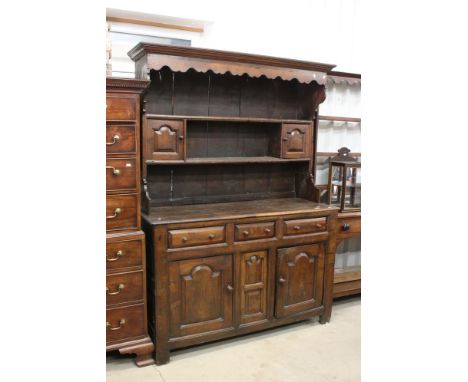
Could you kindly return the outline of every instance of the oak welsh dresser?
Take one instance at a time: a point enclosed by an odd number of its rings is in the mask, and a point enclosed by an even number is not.
[[[321,323],[330,321],[332,305],[337,208],[318,203],[319,191],[314,187],[318,105],[325,100],[325,80],[333,65],[239,53],[184,47],[140,43],[128,53],[135,63],[137,77],[151,82],[143,97],[142,138],[142,215],[147,247],[149,332],[155,344],[155,358],[157,365],[169,362],[170,350],[266,329],[318,316]]]
[[[106,228],[107,232],[106,237],[106,351],[119,350],[121,354],[136,353],[136,365],[143,366],[154,363],[152,355],[154,346],[148,334],[147,323],[145,250],[144,234],[141,230],[140,201],[140,95],[149,82],[141,80],[106,78]]]

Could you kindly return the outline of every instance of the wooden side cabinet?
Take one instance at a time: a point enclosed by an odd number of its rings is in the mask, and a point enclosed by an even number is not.
[[[148,86],[148,81],[107,78],[106,83],[106,194],[106,226],[107,230],[106,267],[106,351],[118,350],[122,354],[131,353],[136,354],[135,362],[139,367],[155,363],[152,357],[154,346],[148,334],[147,317],[145,237],[141,230],[140,213],[140,157],[139,146],[140,124],[140,93]]]
[[[334,280],[334,287],[333,292],[334,298],[342,297],[361,293],[361,267],[359,266],[350,267],[341,271],[335,271]],[[361,234],[361,212],[356,212],[354,213],[339,213],[336,228],[336,248],[343,240],[355,237],[359,237]]]

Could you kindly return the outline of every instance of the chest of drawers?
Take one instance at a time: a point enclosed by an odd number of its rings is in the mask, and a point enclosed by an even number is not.
[[[107,78],[106,83],[106,227],[107,232],[106,265],[106,351],[117,350],[123,353],[136,353],[136,365],[142,366],[154,363],[152,356],[154,346],[148,335],[147,322],[145,249],[145,234],[141,231],[140,214],[140,160],[139,156],[140,116],[140,94],[147,87],[148,81]]]

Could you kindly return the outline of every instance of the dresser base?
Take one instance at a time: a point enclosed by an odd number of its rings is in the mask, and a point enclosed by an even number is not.
[[[109,351],[114,350],[118,350],[122,354],[136,354],[135,363],[137,366],[141,367],[153,364],[156,362],[153,358],[154,347],[153,343],[149,337],[147,337],[142,339],[134,341],[129,341],[125,343],[117,345],[108,346],[106,350]]]

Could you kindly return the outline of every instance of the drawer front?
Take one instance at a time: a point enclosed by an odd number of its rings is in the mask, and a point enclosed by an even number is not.
[[[112,269],[136,266],[142,266],[143,246],[143,240],[139,240],[124,241],[114,242],[108,242],[106,246],[106,265],[107,269]]]
[[[115,94],[107,94],[106,101],[106,120],[136,120],[136,96]]]
[[[275,235],[275,222],[266,222],[264,223],[259,223],[247,224],[235,225],[235,240],[237,241],[254,240],[252,239],[269,238]]]
[[[138,271],[136,272],[123,273],[117,274],[107,275],[106,280],[106,301],[107,305],[143,300],[143,271]]]
[[[106,230],[139,229],[137,209],[138,204],[137,201],[137,197],[134,193],[133,195],[108,195],[106,199],[107,202],[106,207]]]
[[[108,154],[119,153],[127,153],[136,154],[136,129],[135,125],[108,125],[106,128],[106,151]]]
[[[141,305],[111,309],[107,309],[106,314],[106,340],[108,343],[126,339],[133,337],[143,336],[146,334],[144,312],[144,304]]]
[[[110,159],[108,158],[106,162],[106,188],[108,191],[115,190],[136,190],[137,173],[136,158],[128,159]]]
[[[360,233],[361,231],[361,220],[360,216],[355,218],[341,219],[339,217],[337,226],[338,234],[339,235],[356,235]]]
[[[221,243],[225,241],[225,226],[214,226],[216,227],[197,228],[191,229],[187,229],[171,230],[168,232],[169,244],[169,248],[176,248]]]
[[[327,225],[326,218],[325,217],[321,218],[314,218],[304,219],[288,220],[284,221],[284,228],[283,226],[284,235],[295,235],[311,233],[322,232],[327,230]]]

